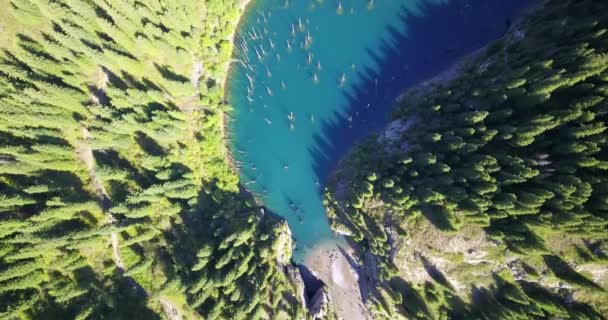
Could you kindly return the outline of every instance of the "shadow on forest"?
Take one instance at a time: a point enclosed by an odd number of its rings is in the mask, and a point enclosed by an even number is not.
[[[455,231],[454,225],[449,221],[450,214],[445,211],[447,210],[443,207],[434,205],[426,205],[422,207],[422,213],[430,223],[440,230],[445,231]]]
[[[213,266],[222,255],[229,251],[229,247],[218,249],[226,238],[232,235],[248,231],[251,221],[257,221],[256,239],[261,239],[261,235],[268,235],[273,233],[276,223],[280,218],[268,209],[261,210],[253,204],[253,196],[242,188],[240,193],[229,192],[218,188],[215,184],[210,182],[208,189],[199,192],[196,203],[188,211],[184,210],[179,214],[181,223],[176,221],[164,233],[167,242],[173,245],[165,247],[163,252],[158,252],[162,257],[164,272],[171,278],[178,278],[183,283],[196,283],[203,279],[221,278],[226,269],[216,269],[212,267],[204,270],[192,269],[200,261],[196,254],[200,249],[209,246],[216,248],[209,266]],[[252,284],[247,280],[256,275],[252,275],[239,278],[235,283],[243,294],[254,295]],[[196,308],[206,315],[213,306],[213,299],[210,299]],[[242,261],[234,260],[225,268],[230,268]],[[283,295],[287,301],[296,301],[295,297]],[[267,268],[262,266],[255,271],[262,272]],[[187,266],[183,268],[175,268],[175,266]],[[195,298],[188,293],[190,300]],[[262,243],[266,240],[258,240]]]
[[[402,305],[406,315],[413,317],[416,316],[420,317],[422,315],[426,316],[430,316],[430,312],[428,307],[425,302],[424,297],[421,296],[419,292],[412,287],[407,281],[400,277],[395,277],[389,281],[389,285],[393,291],[397,292],[401,294],[404,302]]]
[[[604,289],[589,279],[585,277],[572,268],[567,262],[563,260],[559,257],[554,255],[544,255],[543,258],[545,263],[554,274],[558,277],[567,281],[586,287],[592,288],[598,290],[603,291]]]
[[[325,183],[329,173],[355,142],[383,128],[388,123],[388,115],[405,89],[433,76],[456,62],[460,58],[504,34],[510,25],[510,18],[532,1],[528,0],[511,1],[498,4],[481,3],[472,5],[467,1],[455,0],[439,5],[430,5],[427,0],[419,7],[423,15],[416,15],[404,9],[401,15],[401,22],[408,29],[407,33],[390,26],[386,29],[386,35],[378,51],[368,48],[369,54],[378,67],[374,70],[366,67],[358,73],[358,78],[351,82],[358,85],[343,91],[348,102],[341,114],[336,112],[334,121],[322,121],[322,134],[315,136],[315,145],[308,149],[314,160],[314,169],[317,177],[321,183]]]
[[[106,304],[101,304],[96,307],[95,311],[96,317],[107,319],[148,319],[153,320],[160,319],[157,313],[148,307],[146,295],[142,295],[136,287],[132,284],[133,279],[120,276],[116,271],[111,280],[110,291],[99,290],[109,284],[100,282],[95,271],[89,265],[75,270],[73,275],[73,279],[77,288],[83,290],[87,290],[86,294],[78,298],[85,304],[87,299],[106,302]],[[46,303],[45,308],[31,310],[33,318],[38,319],[60,319],[67,314],[75,318],[78,313],[80,304],[62,304],[49,299]]]
[[[541,238],[527,226],[525,224],[517,223],[511,221],[501,224],[496,225],[502,232],[512,234],[516,234],[520,237],[516,238],[510,239],[505,238],[505,243],[510,251],[521,254],[526,254],[538,248],[543,248],[545,247],[543,239]]]
[[[310,269],[304,265],[297,265],[304,284],[305,290],[305,294],[306,304],[309,305],[314,296],[317,292],[320,289],[326,284],[314,275]]]
[[[420,258],[422,262],[424,268],[429,276],[436,282],[445,287],[451,289],[449,290],[454,290],[453,286],[440,270],[439,270],[425,257],[421,255]]]
[[[516,289],[516,284],[510,283],[496,275],[492,275],[493,282],[486,287],[472,286],[470,294],[470,302],[465,302],[451,290],[434,281],[429,281],[419,284],[412,284],[399,277],[392,278],[388,283],[391,290],[401,296],[399,307],[407,317],[418,318],[430,318],[437,317],[436,313],[447,312],[447,317],[451,319],[500,319],[519,315],[523,317],[529,316],[540,310],[544,310],[550,315],[560,314],[564,317],[578,318],[582,316],[591,319],[601,319],[602,317],[588,305],[576,302],[565,303],[566,297],[558,293],[551,292],[535,282],[517,281],[517,285],[522,289]],[[518,303],[517,296],[523,303]],[[520,296],[516,293],[521,292]]]

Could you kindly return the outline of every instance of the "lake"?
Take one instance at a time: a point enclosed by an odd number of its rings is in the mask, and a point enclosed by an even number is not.
[[[227,99],[234,109],[230,115],[230,144],[233,156],[239,164],[242,185],[261,198],[266,207],[285,218],[290,225],[296,244],[295,260],[299,262],[309,249],[322,242],[333,239],[322,203],[322,194],[326,178],[338,161],[356,141],[385,126],[396,98],[407,88],[442,71],[464,56],[504,34],[514,18],[534,0],[454,0],[450,1],[414,0],[393,1],[355,0],[334,1],[254,0],[242,18],[235,40],[234,60],[227,85]]]

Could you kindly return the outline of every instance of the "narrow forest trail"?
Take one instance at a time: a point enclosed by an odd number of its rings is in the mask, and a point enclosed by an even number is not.
[[[76,148],[76,152],[79,159],[84,163],[89,175],[94,192],[101,205],[102,211],[107,217],[110,224],[114,224],[115,220],[109,210],[111,206],[111,202],[103,183],[96,171],[93,152],[87,141],[92,138],[91,134],[87,128],[83,126],[81,129],[81,139]],[[125,268],[120,255],[119,239],[117,234],[114,230],[110,235],[110,240],[112,248],[114,261],[116,266],[121,274],[125,272]],[[109,79],[106,73],[100,68],[96,75],[95,85],[98,90],[94,100],[99,104],[98,95],[105,97],[105,93]]]
[[[199,82],[204,72],[204,66],[202,62],[198,60],[195,60],[194,63],[191,74],[191,83],[194,88],[198,91],[199,89]]]
[[[113,250],[113,255],[115,263],[117,267],[121,272],[125,271],[124,265],[120,256],[119,247],[119,243],[118,236],[116,232],[112,232],[111,235],[111,243]]]
[[[181,320],[182,316],[177,308],[170,302],[165,299],[161,298],[159,300],[162,307],[165,313],[170,320]]]
[[[91,138],[91,134],[86,127],[81,127],[81,138],[76,147],[76,153],[78,158],[84,163],[88,173],[94,193],[101,205],[102,211],[106,216],[110,224],[114,224],[116,220],[109,211],[111,207],[111,201],[100,177],[97,173],[93,151],[87,141]],[[141,293],[146,297],[150,296],[148,292],[138,283],[132,277],[123,275],[126,270],[120,252],[120,240],[116,231],[112,231],[110,235],[110,241],[112,248],[112,254],[115,265],[119,272],[131,285],[135,290]],[[169,301],[160,297],[159,301],[163,310],[168,318],[172,320],[179,320],[183,318],[177,307]],[[104,77],[106,81],[102,81],[97,84],[100,91],[105,91],[107,77]]]
[[[82,127],[81,130],[82,141],[78,145],[76,149],[76,153],[78,157],[85,165],[88,171],[89,177],[96,196],[99,202],[101,203],[102,211],[107,217],[110,224],[114,224],[115,220],[109,211],[110,207],[110,200],[101,180],[95,169],[95,162],[92,150],[86,141],[91,138],[90,133],[86,127]],[[110,236],[113,253],[114,263],[121,273],[124,273],[125,269],[120,254],[119,241],[117,233],[113,231]]]
[[[115,219],[109,211],[111,204],[110,200],[101,179],[95,169],[95,162],[93,152],[91,148],[86,141],[92,137],[86,127],[82,127],[81,132],[82,141],[80,141],[76,148],[76,153],[78,157],[85,165],[88,171],[89,177],[96,196],[102,207],[102,211],[107,217],[110,224],[115,224]],[[112,231],[110,235],[110,240],[112,248],[114,263],[119,272],[126,280],[130,282],[133,288],[148,297],[149,293],[131,277],[124,276],[125,268],[120,252],[120,243],[117,231]],[[174,304],[162,298],[158,299],[167,317],[172,320],[179,320],[183,318]]]
[[[109,198],[101,180],[97,174],[95,168],[95,163],[94,156],[92,150],[86,141],[91,138],[91,134],[85,126],[81,128],[82,141],[77,147],[76,151],[79,158],[85,165],[87,169],[96,195],[99,200],[106,202]],[[102,208],[107,215],[109,215],[111,222],[113,219],[109,213],[105,212],[109,208]]]
[[[204,75],[205,71],[203,63],[193,55],[192,66],[190,69],[190,83],[193,89],[192,93],[184,96],[172,96],[169,92],[165,92],[165,96],[174,103],[184,116],[185,126],[185,131],[183,141],[187,151],[184,161],[194,174],[194,182],[200,182],[205,177],[206,172],[201,162],[204,157],[201,153],[201,144],[196,134],[201,130],[201,110],[203,110],[208,106],[203,106],[200,99],[200,80]]]

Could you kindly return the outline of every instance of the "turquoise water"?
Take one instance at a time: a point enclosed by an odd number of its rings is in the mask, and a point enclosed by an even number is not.
[[[530,1],[463,1],[390,1],[352,0],[334,1],[256,0],[248,9],[240,24],[235,43],[235,58],[228,83],[228,99],[234,109],[230,126],[232,152],[241,167],[240,173],[243,186],[260,196],[267,208],[284,217],[291,227],[297,248],[295,259],[299,260],[308,249],[319,243],[333,238],[322,203],[322,194],[325,178],[340,157],[358,139],[387,124],[386,116],[398,94],[408,86],[443,69],[460,57],[504,33],[513,15]]]

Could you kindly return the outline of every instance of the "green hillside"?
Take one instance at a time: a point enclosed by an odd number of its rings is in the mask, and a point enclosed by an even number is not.
[[[608,3],[601,1],[554,1],[513,27],[506,36],[466,62],[453,79],[432,81],[409,91],[402,99],[387,130],[370,138],[352,151],[342,163],[325,197],[334,229],[349,235],[358,247],[374,288],[370,295],[378,316],[393,319],[400,317],[434,319],[461,318],[499,319],[598,319],[608,316],[608,133]]]
[[[225,117],[230,110],[223,93],[233,49],[232,39],[246,0],[0,0],[0,319],[308,319],[301,275],[291,262],[292,238],[287,224],[262,208],[262,204],[240,187],[236,167],[226,146]],[[356,146],[338,167],[325,193],[325,204],[334,231],[344,234],[358,254],[342,253],[349,261],[364,299],[350,302],[367,306],[376,319],[603,319],[608,317],[608,2],[598,0],[551,0],[513,25],[507,35],[453,69],[408,91],[400,100],[388,128]],[[312,295],[317,314],[333,317],[330,289],[322,284]]]
[[[231,36],[245,4],[218,0],[199,1],[7,0],[0,1],[0,190],[0,319],[151,319],[160,318],[251,319],[259,317],[302,318],[303,306],[292,302],[294,289],[277,262],[281,236],[285,231],[274,218],[265,215],[252,199],[239,193],[238,178],[230,165],[224,144],[223,113],[229,109],[223,100],[223,86],[232,49]]]

